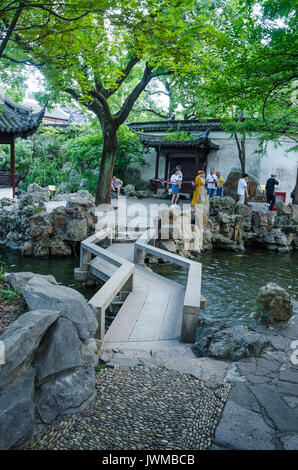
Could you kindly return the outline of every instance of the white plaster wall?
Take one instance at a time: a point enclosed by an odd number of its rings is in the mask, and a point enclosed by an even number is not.
[[[5,198],[13,198],[13,189],[11,188],[0,188],[0,199]]]
[[[274,142],[268,143],[266,155],[260,156],[253,152],[258,149],[258,142],[256,138],[251,137],[246,140],[246,169],[247,173],[254,175],[258,180],[260,184],[266,184],[267,179],[270,177],[272,172],[277,173],[277,178],[280,184],[276,189],[278,191],[283,191],[287,193],[287,203],[291,202],[290,194],[295,186],[298,161],[298,153],[285,151],[293,146],[293,141],[287,138],[283,138],[280,145],[276,146]],[[241,169],[240,165],[236,143],[234,139],[229,139],[229,134],[222,132],[214,132],[209,134],[210,139],[219,146],[219,150],[210,152],[208,156],[208,169],[213,166],[216,169],[220,169],[224,178],[227,177],[232,168]]]
[[[272,142],[268,144],[266,155],[261,157],[253,152],[258,149],[258,143],[256,138],[251,137],[246,140],[246,169],[247,173],[254,175],[258,180],[260,184],[265,184],[272,172],[275,172],[280,183],[276,190],[287,192],[287,203],[291,202],[290,194],[295,186],[298,161],[298,154],[292,151],[287,153],[286,150],[293,146],[293,141],[287,138],[282,139],[281,145],[277,146]],[[234,138],[230,139],[228,133],[216,131],[209,134],[211,141],[220,146],[219,150],[211,151],[208,156],[208,162],[207,167],[208,171],[213,166],[216,170],[220,169],[225,180],[232,169],[241,169],[240,165],[236,143]],[[145,156],[146,161],[150,165],[143,167],[136,165],[141,171],[142,179],[149,179],[154,177],[155,171],[155,151],[153,148],[149,154]],[[159,177],[164,178],[165,158],[161,156],[159,167]]]

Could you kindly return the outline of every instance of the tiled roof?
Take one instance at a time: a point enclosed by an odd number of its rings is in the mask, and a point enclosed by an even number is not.
[[[156,148],[161,149],[197,149],[199,148],[209,150],[215,150],[220,147],[212,142],[208,136],[209,130],[206,130],[203,134],[199,135],[191,135],[189,140],[173,140],[165,138],[165,136],[161,135],[155,135],[136,132],[144,146]]]
[[[132,131],[139,132],[165,132],[176,131],[178,130],[183,131],[196,132],[200,132],[208,130],[213,131],[218,131],[222,130],[221,124],[220,120],[216,119],[210,119],[205,122],[201,122],[196,120],[191,120],[187,121],[183,120],[171,121],[163,121],[141,122],[131,123],[127,125]]]
[[[32,134],[36,131],[44,116],[45,108],[42,108],[38,113],[33,113],[30,108],[21,105],[11,100],[0,90],[0,141],[2,139],[14,137],[20,137],[24,138]]]

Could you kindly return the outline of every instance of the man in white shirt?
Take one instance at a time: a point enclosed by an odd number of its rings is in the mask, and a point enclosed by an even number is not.
[[[211,198],[214,196],[217,180],[217,177],[215,173],[215,169],[211,167],[210,172],[207,176],[206,181],[207,189],[207,193],[210,199]]]
[[[237,190],[238,200],[236,204],[235,203],[235,208],[238,204],[242,204],[243,205],[245,201],[245,196],[248,197],[247,182],[249,174],[244,173],[242,177],[243,178],[240,178],[238,182],[238,186]]]

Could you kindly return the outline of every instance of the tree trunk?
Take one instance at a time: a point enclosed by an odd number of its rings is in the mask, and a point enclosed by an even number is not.
[[[241,170],[243,174],[246,173],[246,164],[245,145],[245,139],[243,136],[240,142],[236,131],[234,134],[237,146],[238,151],[238,155],[241,166]]]
[[[96,199],[95,201],[96,205],[105,203],[110,204],[111,200],[111,183],[112,179],[115,156],[118,145],[117,134],[117,129],[114,123],[106,122],[102,123],[103,137],[103,149],[101,159],[100,173],[99,175],[96,192]]]
[[[295,205],[298,205],[298,169],[297,167],[296,183],[295,187],[294,202]]]

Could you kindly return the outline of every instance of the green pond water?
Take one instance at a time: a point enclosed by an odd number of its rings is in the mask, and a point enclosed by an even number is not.
[[[283,255],[252,249],[240,254],[226,251],[215,250],[204,253],[197,258],[203,264],[202,277],[202,292],[207,299],[207,307],[200,315],[239,323],[250,324],[254,322],[251,314],[254,309],[257,294],[260,287],[271,281],[275,282],[287,290],[294,299],[298,300],[297,278],[298,270],[298,251]],[[24,257],[17,252],[0,247],[0,261],[5,261],[7,272],[30,271],[42,274],[53,274],[58,283],[78,290],[89,300],[100,286],[87,286],[83,283],[74,280],[74,268],[79,266],[79,257],[40,259]],[[166,264],[151,267],[154,271],[168,278],[185,285],[186,281],[186,271],[178,266]],[[114,318],[107,312],[107,327]]]
[[[260,288],[268,282],[274,282],[287,290],[293,299],[298,300],[297,280],[298,276],[298,251],[283,255],[271,253],[263,250],[250,249],[240,254],[226,251],[214,250],[202,254],[197,259],[202,265],[202,292],[207,300],[206,308],[200,313],[201,317],[217,318],[235,323],[251,325],[255,322],[252,313],[255,309],[256,297]],[[180,267],[167,264],[162,264],[151,267],[154,271],[168,278],[185,285],[187,277],[186,271]]]

